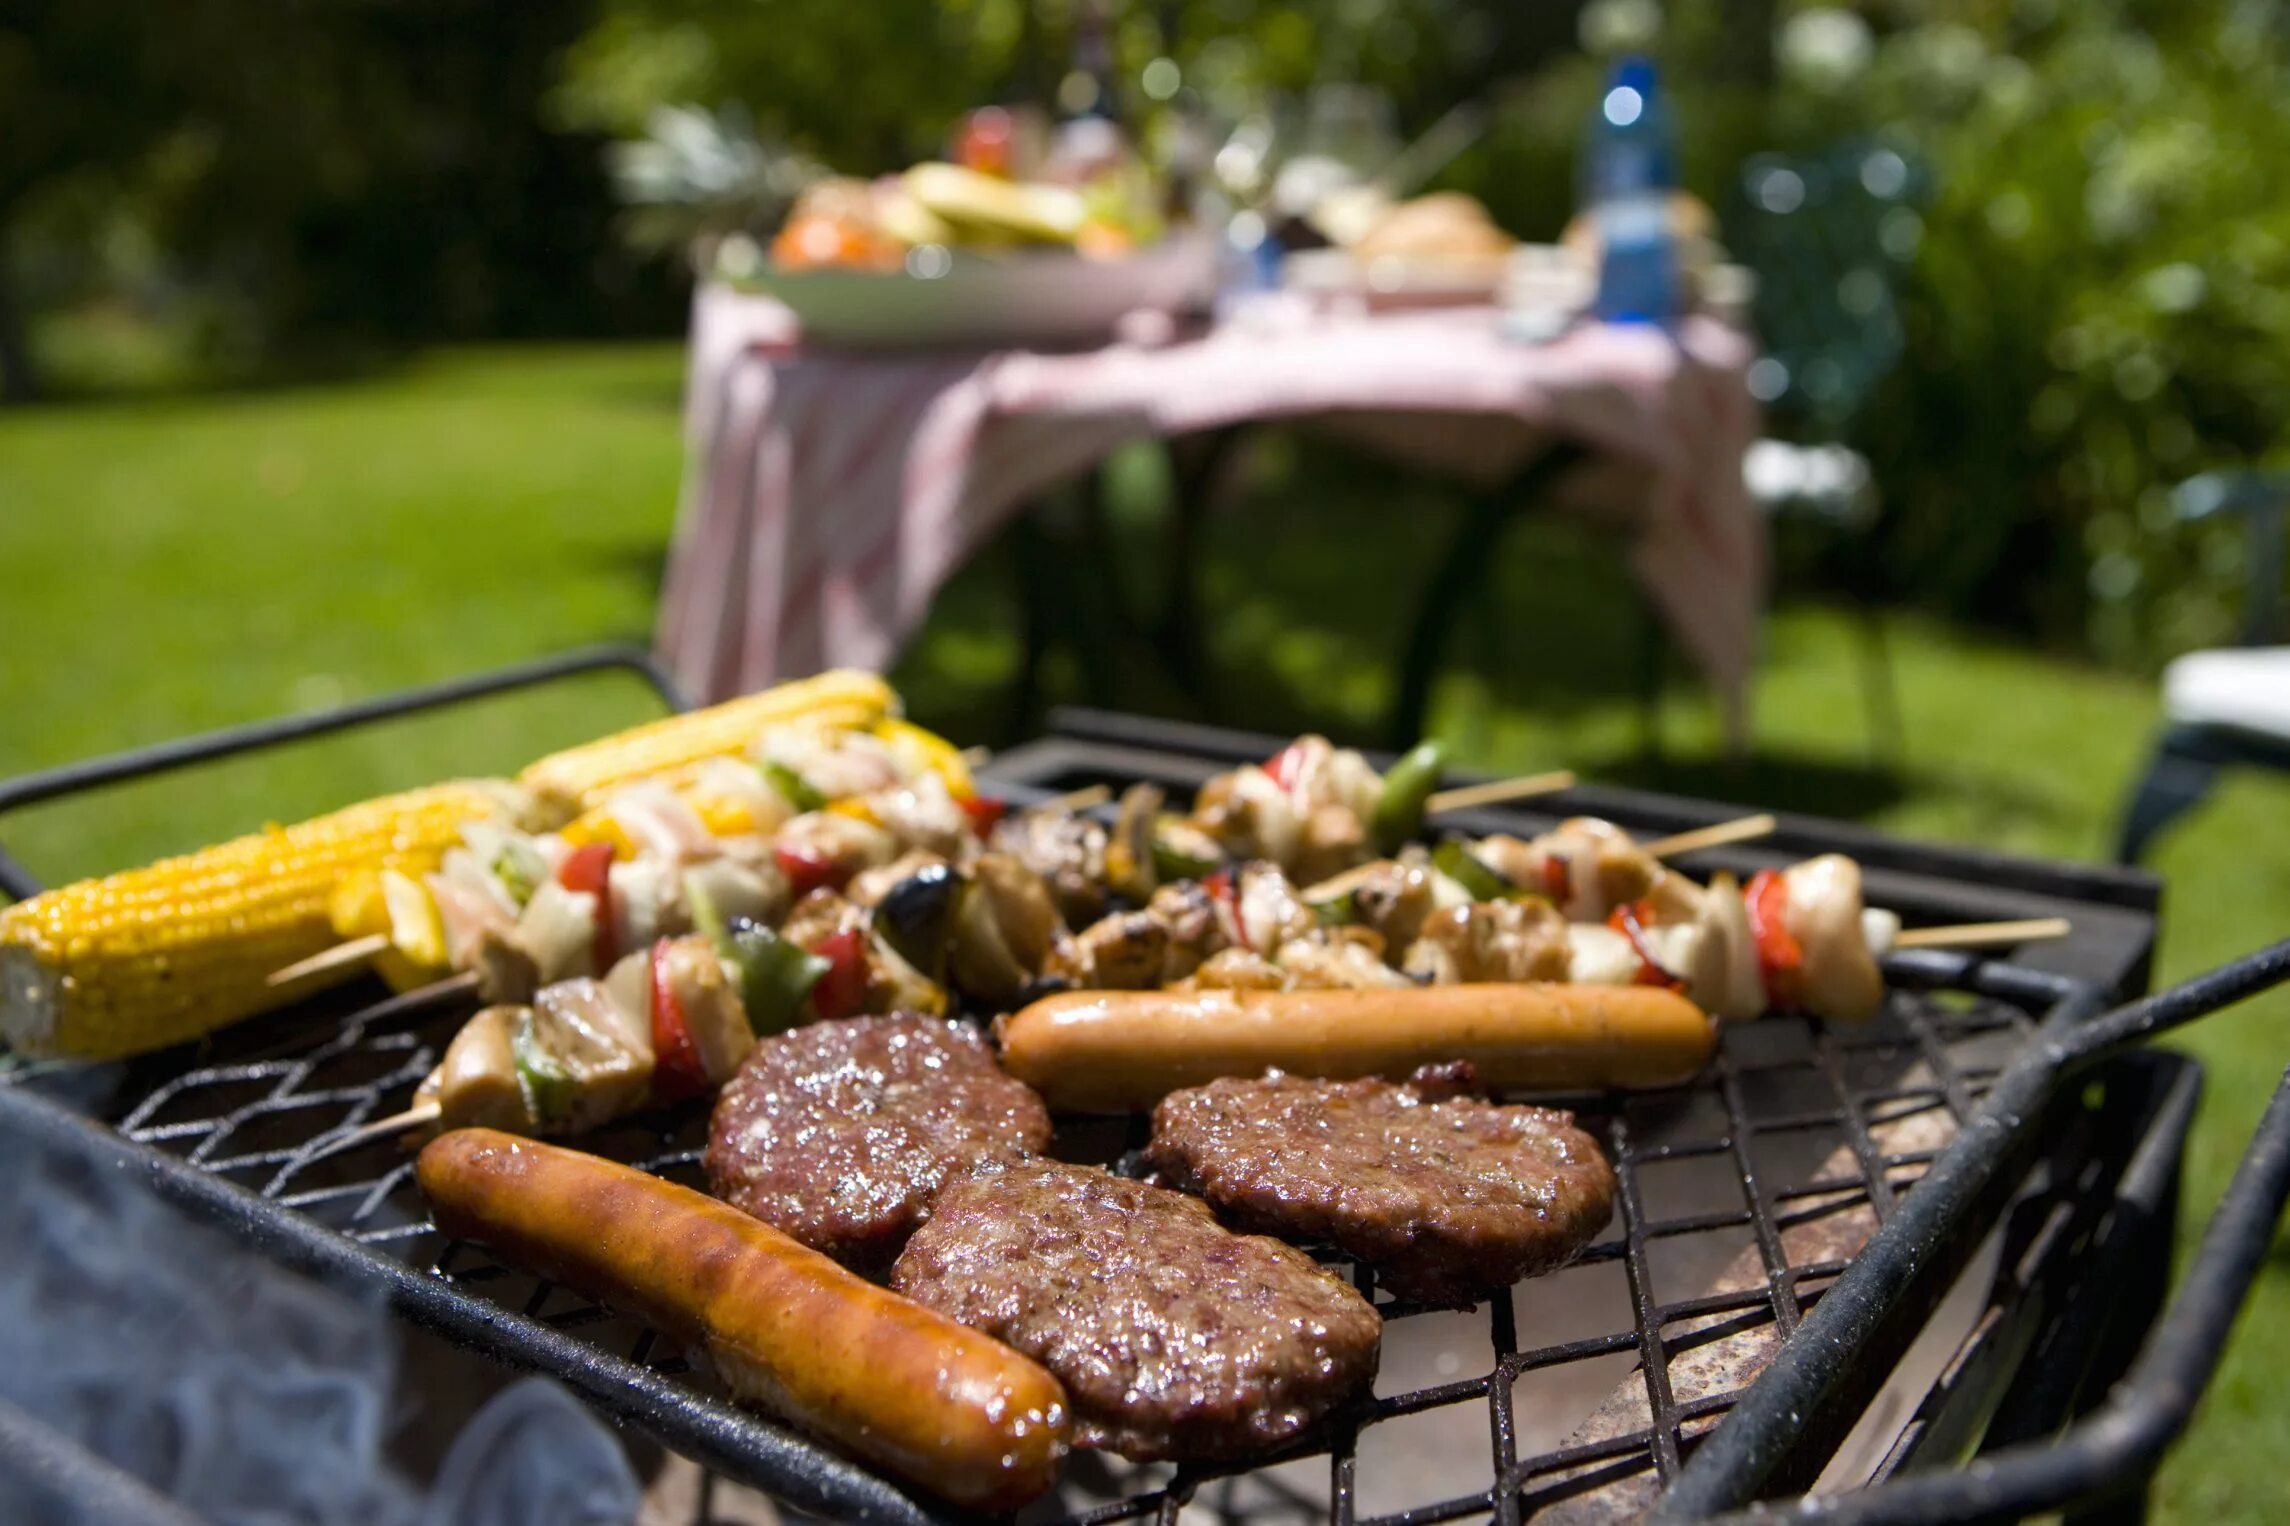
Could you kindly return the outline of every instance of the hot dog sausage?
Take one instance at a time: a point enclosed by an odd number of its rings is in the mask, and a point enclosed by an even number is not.
[[[1048,1489],[1067,1446],[1069,1408],[1059,1382],[1035,1363],[979,1333],[861,1279],[777,1231],[703,1194],[594,1156],[481,1128],[441,1135],[422,1150],[415,1172],[444,1232],[481,1242],[533,1269],[646,1319],[677,1340],[705,1347],[732,1390],[961,1505],[996,1511],[1012,1508]]]
[[[1271,1067],[1306,1076],[1343,1080],[1379,1074],[1400,1080],[1426,1063],[1468,1059],[1491,1086],[1551,1089],[1666,1086],[1684,1082],[1701,1070],[1715,1047],[1715,1026],[1697,1006],[1664,988],[1542,984],[1463,984],[1400,990],[1077,992],[1045,998],[1000,1021],[1004,1068],[1040,1092],[1053,1111],[1144,1111],[1169,1092],[1228,1076],[1254,1076]]]

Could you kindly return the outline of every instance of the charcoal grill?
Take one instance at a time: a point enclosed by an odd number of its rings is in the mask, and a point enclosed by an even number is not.
[[[2197,1083],[2188,1061],[2128,1052],[2147,1037],[2290,977],[2290,945],[2263,952],[2161,996],[2124,1005],[2146,985],[2157,887],[2147,877],[1899,843],[1827,822],[1788,818],[1771,842],[1706,854],[1688,866],[1744,871],[1834,847],[1862,859],[1872,900],[1919,922],[2068,914],[2074,935],[2004,962],[1921,952],[1888,961],[1895,990],[1880,1021],[1854,1033],[1781,1017],[1730,1028],[1706,1077],[1670,1092],[1562,1097],[1601,1136],[1618,1171],[1617,1224],[1573,1265],[1465,1312],[1393,1303],[1365,1268],[1341,1266],[1387,1317],[1385,1369],[1374,1394],[1292,1449],[1247,1467],[1173,1468],[1083,1456],[1027,1522],[1207,1519],[1368,1521],[1702,1519],[1776,1499],[1826,1517],[1906,1521],[2020,1514],[2135,1488],[2187,1420],[2290,1190],[2290,1090],[2276,1097],[2150,1351],[2096,1417],[2052,1440],[2123,1372],[2161,1301],[2177,1162]],[[727,1478],[835,1520],[942,1521],[945,1510],[802,1436],[725,1402],[714,1382],[644,1326],[435,1232],[402,1152],[386,1141],[327,1154],[341,1133],[398,1110],[470,1007],[465,985],[374,1002],[347,990],[113,1071],[22,1064],[0,1074],[0,1130],[94,1155],[298,1269],[384,1293],[409,1319],[511,1366],[553,1373],[601,1409]],[[1143,778],[1182,791],[1231,761],[1266,755],[1271,739],[1086,712],[1061,712],[1047,738],[1000,755],[984,774],[1012,798]],[[615,665],[659,676],[630,654],[599,652],[0,785],[0,809]],[[1598,813],[1650,834],[1722,820],[1723,807],[1586,786],[1561,796],[1457,818],[1463,829],[1531,832],[1566,814]],[[690,1109],[617,1126],[583,1141],[601,1154],[694,1182],[706,1122]],[[1131,1126],[1078,1124],[1060,1135],[1070,1153],[1123,1165],[1141,1141]],[[1966,1329],[1943,1343],[1935,1377],[1908,1382],[1953,1308]],[[2005,1445],[1974,1472],[1938,1471],[1983,1438]],[[0,883],[23,894],[32,877],[0,854]]]

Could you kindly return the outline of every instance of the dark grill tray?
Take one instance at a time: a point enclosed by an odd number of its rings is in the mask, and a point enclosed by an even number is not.
[[[1467,1312],[1392,1304],[1363,1268],[1344,1267],[1390,1322],[1375,1395],[1290,1452],[1251,1468],[1175,1469],[1084,1455],[1028,1521],[1224,1518],[1398,1522],[1598,1518],[1682,1477],[1704,1510],[1808,1484],[1940,1291],[1934,1285],[1997,1220],[2041,1140],[2103,1102],[2056,1085],[2063,1072],[2281,976],[2278,958],[2096,1032],[2085,1020],[2143,974],[2151,938],[2151,881],[2000,861],[1955,865],[1947,854],[1850,834],[1878,900],[1928,922],[2068,910],[2078,934],[2048,952],[2080,974],[1924,954],[1892,961],[1898,988],[1880,1021],[1855,1033],[1774,1017],[1727,1030],[1720,1059],[1697,1085],[1669,1092],[1537,1099],[1575,1107],[1608,1147],[1620,1181],[1616,1225],[1574,1265]],[[338,1133],[402,1109],[469,1007],[455,992],[366,1005],[341,993],[126,1068],[88,1123],[37,1094],[90,1088],[87,1071],[23,1066],[0,1091],[0,1131],[13,1126],[117,1158],[162,1193],[304,1270],[385,1290],[408,1317],[512,1365],[546,1371],[675,1449],[806,1510],[837,1519],[926,1520],[946,1512],[815,1443],[723,1401],[716,1383],[638,1323],[435,1232],[403,1151],[387,1141],[321,1156]],[[1049,742],[1000,758],[992,772],[1020,795],[1104,777],[1186,783],[1219,753],[1148,754],[1129,740]],[[583,1138],[598,1152],[696,1185],[705,1110],[688,1107]],[[1730,814],[1718,806],[1579,790],[1558,812],[1590,807],[1649,833]],[[1079,1123],[1062,1136],[1066,1154],[1113,1161],[1141,1141],[1118,1125]],[[1742,868],[1831,846],[1813,824],[1793,822],[1784,851],[1713,856]],[[1549,814],[1494,811],[1464,818],[1475,829],[1534,830]],[[1756,1443],[1713,1475],[1705,1437]],[[1813,1419],[1775,1421],[1776,1405]]]

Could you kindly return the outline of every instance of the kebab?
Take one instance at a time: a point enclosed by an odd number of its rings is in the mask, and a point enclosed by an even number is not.
[[[711,757],[683,770],[681,790],[653,780],[622,787],[556,833],[530,833],[496,822],[476,822],[427,874],[389,867],[345,877],[332,898],[331,919],[345,941],[329,953],[273,973],[273,984],[291,983],[346,956],[372,960],[392,985],[409,990],[455,971],[476,973],[480,992],[495,1000],[522,1001],[540,984],[610,969],[619,953],[692,928],[685,889],[694,879],[726,916],[775,922],[795,897],[890,862],[904,847],[953,852],[1000,808],[977,795],[959,753],[931,734],[894,719],[866,728],[794,725],[765,732],[751,761]]]
[[[1140,905],[1110,910],[1063,936],[1044,897],[1003,873],[963,902],[959,920],[930,909],[960,889],[944,872],[885,895],[894,941],[921,968],[943,962],[928,940],[949,935],[982,938],[1010,928],[1009,946],[1048,950],[1044,963],[993,957],[1003,974],[988,990],[957,986],[996,1005],[1028,984],[1013,964],[1028,963],[1036,987],[1079,989],[1291,989],[1550,981],[1613,985],[1671,985],[1731,1021],[1785,1008],[1847,1024],[1867,1021],[1883,997],[1876,960],[1895,947],[1944,947],[2062,935],[2065,926],[2050,922],[1903,931],[1896,914],[1863,904],[1859,865],[1835,854],[1755,877],[1746,889],[1723,873],[1705,887],[1663,867],[1654,856],[1763,834],[1773,819],[1759,816],[1637,845],[1610,824],[1577,818],[1531,841],[1450,839],[1428,851],[1417,845],[1298,890],[1274,864],[1258,862],[1155,885]],[[997,833],[997,844],[1031,854],[1044,879],[1086,882],[1075,870],[1097,843],[1083,830],[1056,827],[1052,843],[1069,857],[1042,862],[1046,825]],[[1599,920],[1570,920],[1551,891],[1567,895],[1566,909]],[[1524,885],[1496,868],[1497,861],[1521,867]]]
[[[724,921],[697,895],[706,935],[664,940],[619,962],[605,981],[581,978],[544,988],[528,1003],[488,1007],[462,1030],[408,1112],[364,1128],[334,1146],[407,1127],[477,1123],[521,1133],[562,1134],[712,1091],[734,1072],[755,1036],[861,1012],[945,1011],[947,990],[998,992],[997,1006],[1050,986],[1164,998],[1135,1008],[1109,1004],[1112,1053],[1161,1040],[1211,1054],[1240,1038],[1204,1039],[1204,1031],[1263,996],[1344,992],[1389,1015],[1396,1044],[1416,1025],[1406,1015],[1428,990],[1454,990],[1408,1055],[1431,1055],[1470,1014],[1522,1013],[1480,1060],[1490,1077],[1539,1077],[1542,1084],[1667,1084],[1695,1068],[1685,1011],[1741,1020],[1784,1006],[1843,1023],[1866,1020],[1883,995],[1875,958],[1895,935],[1930,944],[1952,928],[1897,935],[1897,919],[1861,906],[1858,867],[1839,854],[1757,876],[1745,892],[1724,874],[1712,880],[1690,921],[1660,921],[1651,906],[1618,908],[1614,926],[1571,923],[1531,892],[1473,900],[1427,863],[1382,860],[1300,893],[1269,863],[1157,889],[1152,903],[1066,935],[1042,883],[1005,854],[981,852],[968,870],[933,862],[890,884],[871,905],[823,888],[803,899],[778,933],[752,921]],[[2013,924],[2020,936],[2058,935],[2054,924]]]
[[[1336,747],[1324,737],[1308,733],[1287,744],[1261,765],[1247,764],[1203,783],[1189,818],[1156,824],[1162,861],[1199,866],[1204,847],[1216,858],[1269,860],[1302,880],[1320,879],[1382,852],[1387,855],[1420,833],[1427,816],[1572,788],[1574,776],[1565,770],[1440,792],[1437,787],[1446,756],[1439,742],[1421,742],[1380,774],[1357,750]]]
[[[725,920],[701,890],[691,900],[701,931],[658,940],[617,960],[603,979],[584,975],[542,986],[525,1001],[488,1005],[463,1025],[404,1113],[358,1130],[353,1139],[409,1128],[483,1126],[536,1136],[581,1133],[619,1118],[713,1094],[738,1068],[756,1038],[807,1023],[871,1012],[944,1012],[945,996],[871,934],[863,911],[832,891],[820,890],[801,900],[780,932],[744,917]]]

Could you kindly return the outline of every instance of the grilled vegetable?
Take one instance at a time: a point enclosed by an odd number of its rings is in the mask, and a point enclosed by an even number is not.
[[[1751,902],[1762,951],[1768,923],[1779,919],[1800,952],[1794,987],[1795,1002],[1805,1010],[1830,1022],[1862,1023],[1872,1018],[1882,1005],[1885,984],[1872,954],[1869,920],[1864,913],[1861,870],[1851,858],[1828,853],[1786,869],[1780,877],[1784,889]]]
[[[810,994],[829,968],[829,962],[789,942],[770,929],[754,923],[734,923],[718,950],[738,970],[743,1008],[752,1033],[760,1038],[785,1031],[808,1019]]]
[[[818,1019],[831,1021],[859,1013],[865,1005],[869,981],[865,935],[854,929],[829,934],[811,950],[812,955],[825,964],[810,992],[811,1007]]]
[[[532,807],[521,793],[499,784],[464,780],[374,800],[289,827],[277,827],[152,865],[51,890],[0,913],[0,1032],[23,1053],[97,1059],[129,1055],[196,1038],[306,992],[308,987],[270,987],[265,978],[274,970],[321,952],[336,942],[329,904],[343,877],[392,866],[416,875],[434,868],[471,821],[523,818]]]
[[[510,1027],[510,1056],[528,1114],[535,1126],[527,1132],[552,1132],[562,1127],[570,1114],[577,1095],[575,1079],[569,1069],[543,1044],[534,1031],[534,1014],[531,1008],[522,1008]]]
[[[930,864],[894,885],[875,907],[874,927],[885,943],[924,976],[943,983],[960,898],[967,888],[960,874],[947,864]]]
[[[1487,901],[1507,898],[1516,894],[1518,888],[1511,880],[1491,866],[1460,839],[1451,838],[1440,842],[1431,855],[1433,867],[1460,886],[1472,901]]]
[[[758,766],[766,782],[792,806],[797,813],[813,812],[824,809],[828,802],[827,797],[811,785],[793,768],[785,764],[767,760]]]
[[[1402,845],[1422,832],[1427,801],[1436,788],[1444,763],[1444,746],[1434,741],[1424,741],[1399,758],[1385,774],[1371,823],[1371,835],[1377,851],[1386,855],[1395,854]]]

